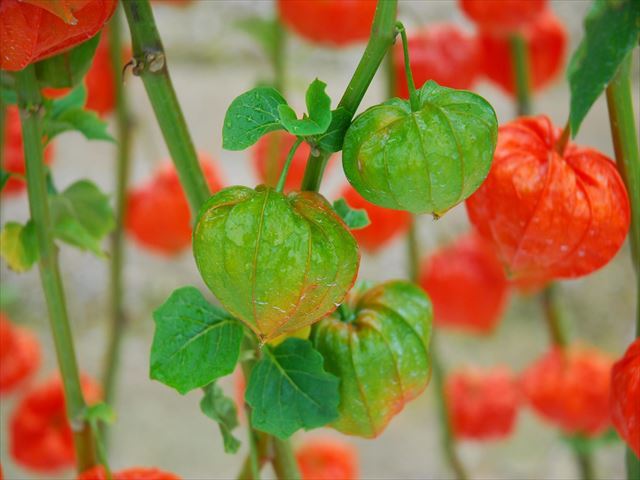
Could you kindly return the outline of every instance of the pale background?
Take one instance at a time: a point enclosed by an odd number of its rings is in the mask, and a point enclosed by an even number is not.
[[[111,460],[114,470],[136,465],[161,467],[189,479],[235,478],[245,451],[234,457],[223,453],[217,426],[201,414],[198,407],[200,391],[183,396],[148,378],[148,358],[153,329],[151,312],[177,287],[192,283],[205,291],[189,251],[173,259],[158,257],[128,242],[125,273],[127,310],[132,322],[125,342],[117,404],[118,420],[113,430]],[[227,184],[256,184],[248,152],[228,152],[221,149],[221,128],[225,110],[234,97],[271,75],[269,65],[254,42],[232,26],[234,21],[254,14],[269,15],[273,7],[270,1],[199,0],[185,10],[162,6],[155,8],[159,28],[164,40],[174,83],[196,145],[216,158]],[[568,312],[571,334],[619,357],[632,337],[634,294],[629,248],[627,244],[612,262],[590,277],[562,284],[563,303]],[[438,423],[432,387],[407,407],[375,441],[348,438],[359,447],[362,478],[453,478],[440,452]],[[578,479],[574,458],[554,428],[548,428],[527,409],[522,409],[515,433],[506,441],[481,444],[463,442],[459,453],[473,478],[528,479],[539,478]],[[505,364],[519,372],[546,349],[548,339],[536,299],[513,296],[500,326],[492,337],[479,337],[442,333],[439,345],[447,370],[465,364],[490,365]],[[100,374],[106,336],[108,263],[93,256],[62,245],[60,258],[81,369],[96,377]],[[315,48],[291,34],[287,49],[287,98],[297,107],[303,107],[305,86],[317,76],[327,83],[335,106],[359,58],[363,45],[339,51]],[[91,179],[107,192],[113,192],[115,146],[102,142],[87,143],[78,133],[59,137],[53,173],[60,190],[83,176]],[[11,300],[6,309],[14,320],[34,328],[43,346],[45,359],[38,378],[47,378],[56,367],[37,270],[17,276],[1,265],[2,294]],[[145,180],[167,152],[139,78],[128,78],[127,86],[137,121],[132,182]],[[400,17],[408,27],[446,19],[471,27],[452,1],[400,0]],[[459,206],[436,223],[426,217],[420,219],[420,241],[425,254],[468,229],[464,206]],[[381,280],[405,276],[405,245],[399,239],[377,256],[363,256],[359,278]],[[613,155],[605,99],[599,99],[586,119],[576,141]],[[561,76],[555,84],[534,97],[534,112],[546,112],[558,126],[565,124],[569,100],[566,82]],[[8,417],[15,405],[14,396],[0,400],[0,459],[8,480],[36,478],[12,464],[8,456],[7,435]],[[581,19],[589,5],[588,1],[555,1],[551,5],[568,27],[572,52],[581,36]],[[597,476],[602,479],[623,478],[623,447],[620,443],[602,448],[596,456]],[[509,98],[484,81],[476,89],[494,105],[501,123],[513,117],[514,108]],[[27,219],[26,196],[2,202],[2,222]],[[321,190],[331,198],[345,179],[339,166],[327,174]],[[384,79],[379,74],[362,103],[364,108],[384,99]],[[329,429],[294,436],[294,444],[311,435],[337,435]],[[634,69],[636,86],[638,79],[637,57]],[[55,478],[72,478],[71,471]],[[243,427],[235,432],[244,439]]]

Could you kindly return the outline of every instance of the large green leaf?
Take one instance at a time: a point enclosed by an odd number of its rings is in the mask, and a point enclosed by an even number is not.
[[[318,135],[326,132],[331,123],[332,114],[330,106],[331,101],[329,96],[325,93],[326,84],[316,78],[308,88],[306,94],[306,102],[308,115],[304,115],[302,119],[298,119],[294,110],[286,104],[282,104],[278,108],[282,125],[291,133],[297,136],[303,136]]]
[[[67,243],[92,252],[99,256],[104,256],[101,244],[106,235],[112,231],[115,226],[114,214],[109,203],[109,197],[101,192],[94,184],[86,180],[81,180],[71,185],[60,194],[52,195],[50,199],[52,220],[54,228],[54,235],[59,239]]]
[[[277,90],[269,87],[258,87],[242,94],[234,99],[226,113],[223,128],[223,148],[230,150],[243,150],[254,144],[259,138],[271,131],[283,129],[278,111],[279,105],[286,105],[286,101]]]
[[[251,422],[254,428],[274,435],[280,438],[287,438],[302,427],[306,430],[323,426],[337,418],[339,398],[338,389],[339,379],[323,370],[323,357],[314,349],[309,341],[296,338],[290,338],[275,348],[264,347],[262,357],[253,370],[248,383],[245,399],[252,408]]]
[[[35,231],[35,226],[32,221],[28,221],[25,225],[13,222],[6,223],[0,234],[0,254],[10,268],[17,272],[23,272],[29,270],[39,258],[39,253]]]
[[[239,322],[224,311],[208,303],[197,288],[188,286],[175,290],[167,300],[153,314],[156,327],[151,352],[150,376],[183,394],[200,387],[207,385],[216,379],[231,373],[234,369],[239,356],[243,330]]]
[[[571,93],[570,123],[573,136],[577,133],[582,122],[593,104],[614,76],[620,64],[630,50],[637,45],[640,32],[640,0],[595,0],[584,22],[585,35],[571,59],[568,69],[568,76]]]
[[[116,141],[107,131],[107,123],[99,118],[96,112],[79,108],[72,108],[62,112],[59,116],[53,117],[45,117],[43,124],[43,132],[48,142],[59,134],[69,131],[79,131],[87,140],[102,140],[114,142]]]
[[[73,87],[81,81],[91,66],[96,49],[100,40],[100,34],[98,34],[68,51],[40,61],[35,64],[36,75],[41,86],[46,87],[62,88]]]
[[[233,400],[226,396],[221,388],[214,382],[212,382],[204,388],[205,394],[200,403],[201,411],[207,416],[218,423],[221,434],[223,438],[224,448],[226,453],[236,453],[240,446],[240,441],[232,435],[232,430],[238,426],[237,411]]]

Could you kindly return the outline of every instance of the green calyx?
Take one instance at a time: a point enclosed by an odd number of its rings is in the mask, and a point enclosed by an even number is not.
[[[342,221],[323,197],[315,192],[296,192],[287,196],[268,187],[261,186],[254,190],[246,187],[234,186],[222,190],[210,198],[201,209],[193,234],[193,251],[197,266],[206,284],[227,310],[254,331],[263,342],[310,325],[336,309],[354,283],[359,264],[357,243]]]
[[[348,180],[365,199],[382,207],[420,213],[430,213],[439,216],[471,195],[485,179],[490,169],[497,138],[497,118],[491,105],[478,94],[442,87],[430,80],[417,93],[418,108],[413,110],[408,100],[394,99],[370,108],[356,118],[346,133],[343,148],[343,167]]]
[[[345,322],[340,311],[323,319],[313,328],[312,339],[315,348],[324,356],[324,369],[340,378],[340,392],[339,417],[331,425],[342,433],[370,438],[378,436],[395,415],[400,412],[407,402],[417,397],[426,387],[430,378],[431,367],[429,346],[431,337],[432,309],[429,299],[419,287],[406,281],[391,281],[369,289],[351,303],[355,305],[353,320]]]

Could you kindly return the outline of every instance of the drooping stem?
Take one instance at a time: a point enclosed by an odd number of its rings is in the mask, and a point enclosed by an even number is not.
[[[445,394],[444,379],[444,373],[442,365],[440,361],[436,343],[436,335],[434,329],[432,336],[430,350],[434,387],[438,405],[439,412],[441,445],[448,463],[450,467],[456,475],[457,480],[466,480],[469,478],[463,465],[457,453],[455,437],[452,432],[449,413],[449,408]],[[407,238],[407,250],[409,279],[413,282],[418,282],[419,278],[420,259],[419,254],[420,250],[416,227],[416,216],[412,218],[410,229]]]
[[[531,82],[528,51],[525,39],[520,33],[515,33],[509,39],[510,50],[512,67],[512,71],[516,89],[517,109],[518,116],[523,116],[531,114]]]
[[[629,53],[628,57],[623,61],[616,75],[607,88],[606,93],[612,135],[617,165],[626,186],[631,206],[631,221],[630,240],[633,264],[636,275],[637,300],[640,302],[640,157],[638,143],[637,129],[633,105],[631,78],[632,53]],[[640,303],[636,307],[636,336],[640,337]]]
[[[300,145],[303,141],[303,137],[298,137],[292,146],[289,152],[284,165],[277,184],[276,189],[277,192],[283,192],[287,176],[295,153]]]
[[[546,320],[552,344],[564,348],[567,344],[567,335],[564,326],[561,309],[558,302],[558,295],[557,286],[551,282],[543,291],[541,299],[544,311],[545,320]]]
[[[378,0],[375,15],[369,40],[361,59],[337,107],[343,107],[353,117],[359,106],[363,97],[381,64],[387,52],[394,42],[396,31],[395,27],[397,7],[397,0]],[[318,191],[326,164],[330,156],[330,152],[312,148],[307,164],[302,184],[301,190]]]
[[[104,364],[102,380],[105,402],[112,404],[115,397],[116,379],[124,330],[126,326],[126,316],[123,306],[123,278],[122,271],[124,256],[124,219],[126,203],[126,191],[129,175],[131,151],[131,120],[126,93],[124,88],[121,68],[123,51],[122,44],[121,13],[119,9],[111,21],[109,29],[109,51],[111,63],[113,67],[113,81],[116,99],[117,149],[117,156],[115,206],[115,214],[116,226],[111,239],[110,292],[110,327],[107,351]]]
[[[436,346],[436,336],[433,334],[431,342],[431,356],[433,379],[436,396],[439,412],[441,444],[450,467],[454,472],[458,480],[467,480],[469,477],[457,453],[455,437],[453,436],[450,418],[449,408],[445,393],[443,368],[440,362]]]
[[[21,118],[30,215],[35,227],[39,256],[39,265],[41,281],[47,305],[54,344],[66,400],[66,412],[72,428],[76,455],[76,465],[79,472],[94,466],[96,462],[95,450],[90,425],[84,418],[86,406],[81,387],[72,334],[69,322],[63,285],[59,270],[57,251],[52,235],[53,227],[49,210],[49,202],[46,181],[46,173],[43,157],[43,137],[41,127],[42,100],[34,66],[30,65],[23,70],[16,73],[16,85]]]
[[[123,6],[131,33],[135,64],[132,72],[141,77],[166,143],[174,163],[182,186],[189,201],[193,216],[197,213],[200,207],[210,197],[210,191],[198,161],[197,155],[170,77],[165,53],[148,0],[123,0]]]
[[[627,188],[631,209],[631,219],[630,242],[633,266],[636,273],[636,337],[640,337],[640,157],[638,143],[637,129],[633,105],[631,77],[632,51],[620,66],[618,71],[606,90],[606,95],[615,154],[618,168]],[[640,460],[628,446],[626,456],[626,468],[628,480],[640,478]]]
[[[404,61],[405,75],[408,88],[411,107],[412,111],[417,111],[419,108],[419,101],[410,65],[408,42],[406,31],[403,24],[400,21],[396,22],[396,27],[401,36],[403,49]]]

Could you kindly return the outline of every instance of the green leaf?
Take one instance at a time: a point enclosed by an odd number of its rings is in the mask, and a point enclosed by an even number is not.
[[[60,134],[67,131],[77,131],[84,135],[87,140],[104,140],[114,142],[116,141],[107,131],[107,123],[99,118],[96,112],[82,109],[83,108],[73,108],[65,111],[55,118],[45,118],[43,124],[43,132],[48,141]]]
[[[226,113],[223,128],[223,148],[230,150],[243,150],[254,144],[259,138],[271,131],[283,129],[278,111],[279,106],[286,105],[286,101],[277,90],[270,87],[259,87],[248,91],[235,98],[229,107]]]
[[[80,83],[91,66],[96,49],[100,39],[100,33],[92,38],[65,52],[35,63],[36,75],[41,86],[46,87],[63,88],[72,87]]]
[[[352,115],[343,107],[340,107],[332,111],[332,115],[331,122],[326,132],[316,137],[314,142],[317,147],[329,152],[337,152],[341,150],[346,132],[351,124]]]
[[[50,197],[51,212],[55,237],[67,243],[85,250],[89,250],[99,256],[104,256],[101,246],[102,240],[115,228],[115,221],[113,212],[109,204],[109,197],[101,192],[94,184],[86,180],[82,180],[73,184],[61,193]]]
[[[342,198],[333,202],[333,207],[336,212],[340,216],[350,230],[361,229],[371,224],[366,209],[352,209],[343,198]]]
[[[586,17],[584,23],[585,35],[570,61],[568,71],[571,94],[570,119],[572,135],[576,135],[583,120],[594,103],[614,76],[620,64],[627,54],[637,45],[640,32],[640,2],[636,0],[596,0]]]
[[[250,35],[263,49],[269,58],[271,64],[275,64],[278,53],[277,45],[282,35],[282,27],[281,22],[277,19],[267,19],[255,16],[250,18],[242,19],[235,24],[238,28]]]
[[[255,365],[248,383],[245,399],[252,408],[251,422],[253,427],[281,438],[287,438],[300,428],[307,430],[323,426],[337,418],[339,399],[338,389],[339,379],[323,370],[323,356],[314,349],[309,341],[296,338],[289,338],[275,348],[264,347],[262,359]]]
[[[298,119],[294,110],[286,104],[280,105],[278,109],[282,125],[291,133],[297,136],[303,136],[318,135],[326,132],[330,125],[332,116],[330,105],[331,101],[330,97],[325,93],[326,84],[316,78],[308,88],[306,94],[306,102],[308,115],[304,115],[302,119]]]
[[[28,221],[24,226],[18,223],[12,222],[6,223],[0,234],[0,254],[10,268],[17,272],[23,272],[28,271],[39,258],[39,252],[35,229],[35,225],[32,221]]]
[[[93,425],[97,425],[98,423],[111,424],[115,422],[116,418],[116,414],[112,407],[104,402],[101,402],[96,404],[88,406],[85,415],[85,419]]]
[[[197,288],[188,286],[175,290],[162,306],[155,311],[153,315],[156,326],[151,352],[150,377],[175,389],[182,394],[206,385],[218,378],[231,373],[234,369],[239,356],[243,330],[239,322],[223,310],[208,303]]]
[[[10,173],[1,168],[0,169],[0,191],[2,191],[2,190],[8,181],[11,175]]]
[[[224,444],[224,449],[226,453],[236,453],[240,446],[240,441],[231,434],[232,430],[238,426],[237,411],[233,400],[224,395],[223,390],[214,382],[208,385],[204,388],[205,394],[200,403],[200,410],[207,416],[218,423]]]
[[[87,91],[85,86],[81,84],[62,97],[53,100],[49,100],[50,104],[50,111],[49,115],[54,118],[57,118],[66,111],[71,109],[82,108],[85,106],[87,98]]]

